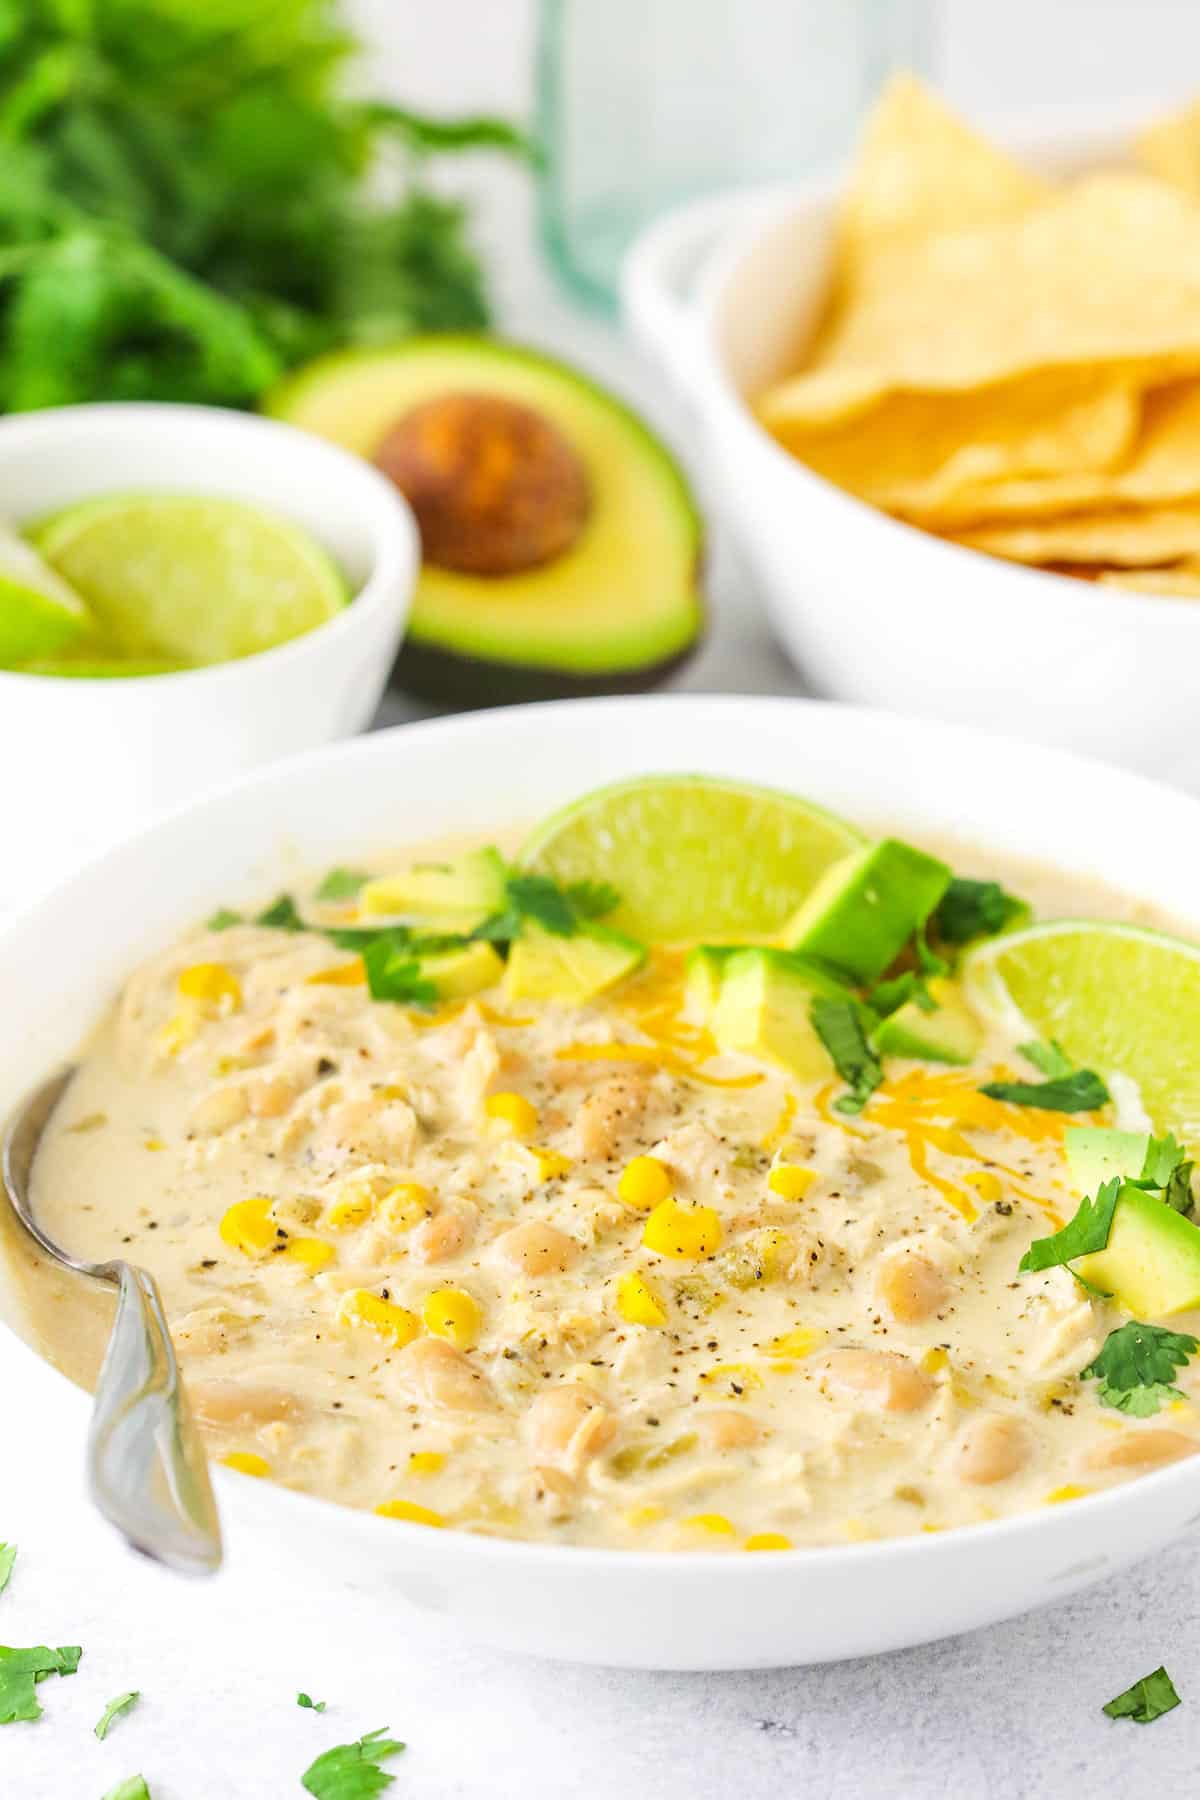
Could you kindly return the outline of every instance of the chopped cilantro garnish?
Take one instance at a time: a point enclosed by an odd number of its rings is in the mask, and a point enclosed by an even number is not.
[[[0,1543],[0,1593],[7,1587],[18,1553],[16,1546],[8,1543]]]
[[[105,1739],[113,1722],[120,1716],[131,1710],[140,1699],[140,1691],[132,1690],[117,1696],[108,1703],[94,1729],[95,1736],[101,1740]]]
[[[1112,1719],[1127,1718],[1134,1722],[1144,1724],[1152,1722],[1181,1704],[1181,1700],[1165,1667],[1160,1666],[1102,1707],[1103,1712]]]
[[[315,1702],[307,1693],[300,1691],[296,1697],[297,1705],[302,1708],[312,1710],[318,1713],[323,1713],[326,1707],[326,1701]]]
[[[0,1646],[0,1724],[35,1720],[42,1716],[42,1709],[35,1695],[35,1686],[51,1674],[66,1676],[76,1672],[83,1651],[77,1646],[16,1648]]]
[[[505,886],[505,906],[486,920],[470,935],[486,941],[506,943],[519,937],[525,923],[532,923],[555,936],[572,937],[587,923],[611,912],[619,902],[619,895],[609,884],[584,880],[562,886],[549,875],[508,873]]]
[[[327,902],[349,901],[356,898],[361,888],[369,878],[367,872],[341,867],[336,867],[327,873],[315,892],[315,900]]]
[[[572,936],[578,928],[578,920],[574,909],[565,892],[551,877],[537,874],[509,875],[506,885],[506,894],[509,905],[523,920],[530,920],[554,935]]]
[[[1037,1083],[999,1081],[986,1084],[979,1090],[988,1097],[1013,1104],[1064,1112],[1094,1111],[1108,1102],[1110,1095],[1101,1077],[1089,1069],[1075,1069],[1057,1044],[1026,1043],[1019,1046],[1020,1052],[1050,1079]]]
[[[994,935],[1004,930],[1025,911],[1024,903],[1004,890],[998,882],[953,877],[933,915],[935,933],[942,942],[956,946],[965,944],[977,937]]]
[[[1075,1258],[1103,1250],[1108,1243],[1113,1217],[1123,1184],[1119,1178],[1114,1178],[1101,1187],[1094,1199],[1084,1198],[1074,1216],[1059,1232],[1033,1242],[1019,1263],[1020,1272],[1036,1272],[1066,1264]]]
[[[231,909],[222,907],[212,914],[206,922],[206,929],[215,932],[224,931],[244,922],[243,915]]]
[[[1018,1045],[1018,1051],[1046,1077],[1053,1080],[1064,1078],[1074,1072],[1074,1065],[1056,1041],[1052,1040],[1046,1044],[1033,1040]]]
[[[914,1002],[926,1013],[937,1011],[937,1006],[925,983],[924,977],[910,970],[877,984],[868,994],[867,1003],[872,1011],[881,1019],[890,1015],[909,1002]]]
[[[1079,1372],[1082,1379],[1096,1378],[1101,1383],[1098,1396],[1101,1403],[1136,1417],[1152,1416],[1166,1400],[1184,1397],[1173,1384],[1176,1369],[1185,1366],[1200,1345],[1194,1336],[1131,1320],[1110,1333],[1095,1360]]]
[[[369,993],[374,1000],[423,1005],[433,1005],[438,998],[436,986],[422,974],[420,963],[407,944],[398,944],[382,937],[366,946],[362,952]]]
[[[584,879],[569,883],[565,890],[566,899],[580,920],[591,920],[603,918],[616,909],[619,903],[619,894],[611,884]]]
[[[919,969],[923,977],[942,975],[949,973],[950,964],[943,958],[931,949],[927,941],[925,926],[919,926],[914,934],[913,945]]]
[[[394,1776],[381,1768],[380,1763],[402,1752],[406,1745],[383,1735],[387,1728],[380,1728],[353,1743],[334,1747],[316,1759],[301,1778],[303,1788],[317,1800],[372,1800],[394,1781]]]
[[[307,928],[297,909],[292,896],[286,892],[280,894],[275,901],[255,918],[254,923],[260,926],[291,932],[299,932]]]
[[[144,1777],[138,1774],[119,1783],[104,1796],[102,1800],[153,1800]]]
[[[1171,1132],[1162,1137],[1150,1137],[1142,1170],[1134,1185],[1160,1191],[1163,1201],[1174,1210],[1186,1215],[1193,1209],[1192,1180],[1193,1163]]]
[[[810,1016],[815,1031],[829,1053],[839,1074],[847,1083],[850,1091],[833,1102],[835,1110],[847,1114],[858,1113],[883,1079],[883,1070],[867,1041],[864,1008],[854,999],[839,1000],[821,996],[813,1000]]]

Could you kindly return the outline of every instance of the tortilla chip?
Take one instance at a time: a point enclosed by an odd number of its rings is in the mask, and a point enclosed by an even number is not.
[[[1195,198],[1200,198],[1200,102],[1195,102],[1143,131],[1134,142],[1135,160],[1146,170]]]
[[[1182,564],[1166,569],[1103,570],[1098,577],[1098,584],[1162,597],[1200,598],[1200,564]]]
[[[887,83],[863,131],[838,223],[840,247],[848,268],[938,232],[955,231],[1022,214],[1048,197],[1052,190],[967,127],[936,96],[910,75],[899,74]]]
[[[1200,372],[1200,207],[1148,175],[1109,171],[1083,178],[1027,214],[977,230],[933,236],[915,245],[901,266],[892,258],[863,280],[819,347],[820,363],[783,384],[769,399],[775,413],[787,412],[794,427],[824,425],[895,391],[963,392],[1046,370],[1096,366],[1109,378],[1156,384]]]
[[[1153,506],[1200,498],[1200,382],[1192,381],[1149,390],[1140,404],[1140,424],[1125,453],[1105,466],[1081,459],[1066,472],[954,485],[948,480],[894,489],[893,498],[877,500],[915,523],[945,531],[1098,507]]]
[[[1099,383],[1093,370],[1035,377],[976,393],[942,396],[896,393],[853,421],[818,432],[792,430],[788,417],[765,407],[764,421],[783,445],[823,477],[879,507],[924,520],[951,516],[960,492],[988,492],[994,483],[1004,492],[1039,479],[1069,481],[1075,472],[1102,471],[1123,457],[1133,442],[1141,417],[1140,396],[1123,383]]]
[[[1200,502],[1187,506],[1086,512],[956,534],[956,541],[967,547],[1023,563],[1052,563],[1103,564],[1144,569],[1190,557],[1200,558]]]

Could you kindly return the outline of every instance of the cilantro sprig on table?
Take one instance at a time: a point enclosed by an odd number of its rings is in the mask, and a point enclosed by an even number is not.
[[[141,1698],[140,1691],[130,1690],[119,1695],[108,1702],[100,1718],[94,1728],[94,1734],[99,1741],[105,1738],[115,1720],[132,1710]]]
[[[381,1763],[404,1751],[406,1744],[386,1737],[387,1727],[376,1730],[349,1744],[336,1746],[316,1758],[301,1778],[303,1788],[317,1800],[372,1800],[394,1782],[394,1775],[382,1769]]]
[[[43,1645],[27,1648],[0,1646],[0,1724],[38,1720],[44,1711],[36,1696],[36,1686],[51,1675],[69,1676],[76,1672],[82,1655],[80,1646],[63,1646],[56,1649]]]
[[[1107,1103],[1111,1097],[1101,1077],[1093,1070],[1076,1068],[1057,1043],[1026,1042],[1018,1046],[1018,1051],[1048,1078],[1039,1083],[998,1081],[984,1084],[980,1091],[988,1097],[1009,1103],[1047,1110],[1066,1112],[1095,1111]]]
[[[1148,1724],[1180,1705],[1182,1700],[1165,1668],[1161,1666],[1144,1677],[1103,1706],[1102,1711],[1111,1719],[1128,1719],[1135,1723]]]
[[[18,1554],[17,1546],[9,1543],[0,1542],[0,1594],[8,1586]]]
[[[1079,1372],[1081,1379],[1095,1379],[1100,1383],[1098,1395],[1100,1403],[1135,1417],[1151,1417],[1166,1401],[1185,1397],[1174,1384],[1176,1370],[1185,1366],[1200,1346],[1195,1336],[1136,1321],[1130,1321],[1110,1332],[1096,1358]]]

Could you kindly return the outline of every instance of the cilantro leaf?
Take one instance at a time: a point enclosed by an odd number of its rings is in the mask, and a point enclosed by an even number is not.
[[[120,1782],[104,1796],[102,1800],[153,1800],[144,1777],[139,1774]]]
[[[1141,1679],[1102,1707],[1103,1712],[1112,1719],[1127,1719],[1142,1724],[1150,1723],[1181,1704],[1181,1700],[1165,1667],[1161,1666]]]
[[[290,932],[299,932],[307,929],[291,895],[285,892],[280,894],[273,903],[256,916],[254,923],[259,926]]]
[[[336,902],[355,899],[361,888],[369,878],[367,872],[336,866],[328,872],[316,890],[314,897],[319,901]]]
[[[1110,1097],[1104,1082],[1093,1070],[1081,1069],[1038,1083],[996,1081],[985,1084],[979,1090],[986,1096],[1007,1103],[1069,1113],[1096,1110],[1108,1102]]]
[[[117,1696],[108,1703],[94,1729],[95,1736],[102,1741],[106,1737],[113,1722],[119,1717],[131,1710],[141,1698],[139,1691],[131,1690]]]
[[[1200,1346],[1196,1337],[1133,1320],[1110,1332],[1095,1360],[1080,1371],[1080,1379],[1097,1379],[1100,1384],[1098,1396],[1100,1403],[1136,1417],[1150,1417],[1166,1400],[1183,1397],[1173,1384],[1176,1370],[1186,1365]]]
[[[314,1702],[307,1693],[300,1691],[297,1695],[296,1700],[299,1707],[321,1713],[326,1710],[326,1701]]]
[[[471,934],[473,938],[491,942],[510,943],[520,936],[525,923],[532,923],[553,935],[568,937],[576,934],[582,926],[611,912],[619,903],[619,895],[608,883],[583,880],[561,886],[554,878],[544,874],[510,873],[505,881],[505,906],[484,920]]]
[[[18,1553],[16,1545],[0,1542],[0,1592],[7,1588]]]
[[[953,876],[932,917],[937,936],[944,943],[957,946],[965,944],[977,937],[995,935],[1004,930],[1026,911],[1026,905],[993,880],[983,881]]]
[[[1059,1232],[1033,1242],[1019,1263],[1019,1272],[1036,1272],[1066,1264],[1075,1258],[1103,1250],[1108,1243],[1113,1217],[1123,1184],[1119,1178],[1113,1178],[1099,1189],[1094,1199],[1084,1198],[1074,1216]]]
[[[0,1724],[35,1720],[42,1716],[43,1710],[35,1695],[35,1685],[53,1673],[63,1676],[75,1673],[82,1653],[78,1646],[17,1648],[0,1646]]]
[[[422,1005],[434,1005],[438,997],[435,984],[422,975],[420,963],[407,945],[398,945],[385,938],[380,938],[363,948],[362,955],[370,995],[373,1000]]]
[[[914,949],[919,969],[923,977],[942,975],[949,973],[950,964],[929,947],[925,928],[923,924],[915,932],[913,941]]]
[[[883,1079],[882,1066],[869,1046],[866,1033],[868,1021],[861,1003],[852,999],[842,1000],[821,996],[814,999],[810,1012],[813,1027],[829,1054],[839,1074],[848,1084],[850,1091],[833,1102],[835,1110],[847,1114],[858,1114]]]
[[[1055,1039],[1046,1044],[1034,1040],[1018,1045],[1018,1052],[1045,1076],[1051,1079],[1058,1079],[1071,1075],[1075,1067]]]
[[[573,906],[566,894],[552,877],[537,874],[509,875],[506,885],[507,900],[523,920],[531,920],[553,935],[573,936],[579,926]]]
[[[353,1743],[334,1747],[317,1758],[301,1778],[303,1788],[317,1800],[372,1800],[394,1781],[394,1776],[382,1770],[379,1764],[404,1751],[405,1745],[384,1735],[388,1728],[379,1728]]]
[[[1190,1214],[1193,1206],[1192,1175],[1194,1165],[1171,1132],[1162,1137],[1150,1137],[1142,1170],[1134,1185],[1160,1191],[1164,1203],[1184,1215]]]
[[[568,903],[579,920],[593,920],[605,917],[619,905],[619,893],[610,883],[582,879],[568,884],[564,891]]]
[[[214,932],[221,932],[244,922],[243,915],[230,909],[221,907],[206,920],[205,929]]]

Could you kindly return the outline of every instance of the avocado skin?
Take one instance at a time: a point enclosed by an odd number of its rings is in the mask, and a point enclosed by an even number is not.
[[[414,697],[459,710],[474,710],[555,699],[649,692],[665,683],[689,662],[704,642],[708,625],[705,614],[693,641],[673,656],[642,667],[587,676],[573,675],[567,671],[458,655],[409,639],[403,644],[390,674],[389,685]]]

